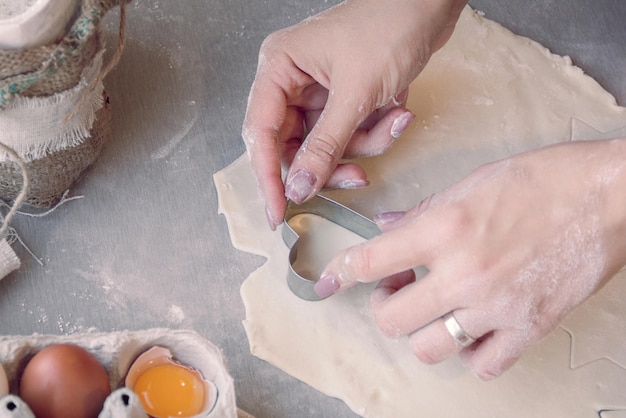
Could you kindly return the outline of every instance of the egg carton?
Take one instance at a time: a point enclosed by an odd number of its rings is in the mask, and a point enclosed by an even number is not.
[[[29,360],[38,352],[47,346],[54,344],[68,343],[82,347],[94,355],[107,370],[112,392],[105,404],[98,418],[143,418],[147,416],[135,394],[124,386],[124,380],[129,369],[137,357],[152,347],[159,346],[170,350],[175,359],[199,371],[207,381],[212,382],[217,390],[217,399],[211,411],[196,417],[231,418],[246,416],[242,411],[238,411],[236,405],[234,383],[228,372],[225,358],[219,348],[193,331],[185,330],[151,329],[142,331],[124,331],[108,333],[91,333],[60,336],[44,335],[20,336],[0,336],[0,362],[7,375],[10,393],[17,394],[20,376]],[[8,395],[0,399],[0,418],[28,418],[34,416],[17,395]]]
[[[99,413],[98,418],[149,418],[136,394],[128,388],[120,388],[111,393],[104,403],[102,411]],[[23,400],[15,395],[10,394],[0,399],[0,418],[37,418],[34,414]]]

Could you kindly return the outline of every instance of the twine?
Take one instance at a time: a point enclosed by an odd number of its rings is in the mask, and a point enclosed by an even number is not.
[[[112,58],[93,81],[85,88],[85,92],[76,104],[71,112],[63,118],[63,123],[66,123],[74,117],[89,95],[115,67],[119,62],[122,56],[124,48],[126,35],[126,0],[119,0],[120,12],[120,18],[118,32],[118,45]]]
[[[26,165],[30,179],[28,194],[25,203],[31,206],[40,208],[49,207],[56,203],[63,192],[70,188],[88,166],[95,162],[102,149],[111,137],[111,110],[109,105],[105,100],[103,105],[96,113],[93,125],[90,130],[90,136],[78,145],[58,150],[49,154],[43,158],[27,162]],[[21,171],[14,162],[8,159],[0,164],[0,197],[13,200],[18,194],[20,190]]]
[[[0,50],[0,108],[4,108],[16,95],[29,96],[44,96],[70,88],[77,82],[76,78],[82,69],[92,57],[99,45],[99,27],[104,16],[111,8],[117,5],[122,6],[131,0],[81,0],[81,10],[79,15],[72,25],[69,31],[60,42],[33,48],[12,50]]]
[[[3,225],[0,229],[0,240],[6,238],[9,228],[10,221],[17,212],[27,196],[29,184],[29,178],[27,169],[25,164],[21,157],[11,148],[0,142],[0,146],[17,164],[21,170],[23,181],[21,190],[4,219]]]
[[[85,66],[101,47],[99,26],[105,13],[116,5],[120,5],[120,16],[117,47],[108,63],[89,79],[79,96],[60,115],[58,121],[63,125],[80,117],[87,103],[107,75],[120,61],[124,47],[126,35],[126,4],[131,0],[82,0],[82,13],[61,43],[55,46],[51,45],[24,51],[0,51],[0,62],[8,65],[0,70],[0,112],[5,105],[7,99],[20,95],[30,97],[65,91],[70,78],[74,86],[76,68]],[[95,118],[89,132],[89,137],[76,144],[60,149],[46,149],[47,154],[31,161],[25,156],[27,169],[31,180],[25,203],[37,207],[49,207],[58,201],[60,195],[74,183],[85,169],[94,162],[111,133],[111,112],[108,106],[108,100],[105,92],[96,99],[103,106],[93,114]],[[19,179],[24,171],[23,167],[17,168],[13,162],[4,163],[0,161],[0,173],[3,179],[6,173],[7,183],[0,181],[0,197],[13,199],[20,192]],[[29,64],[42,55],[48,57],[44,62]],[[25,76],[30,82],[23,85],[18,81]],[[23,57],[30,57],[25,61],[26,68],[20,66]],[[63,79],[62,85],[57,82],[59,78]]]

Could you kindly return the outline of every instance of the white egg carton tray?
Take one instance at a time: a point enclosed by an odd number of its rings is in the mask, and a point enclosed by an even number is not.
[[[213,382],[217,388],[217,402],[209,414],[200,416],[207,417],[234,418],[238,416],[233,379],[228,372],[225,358],[219,348],[193,331],[185,330],[151,329],[142,331],[124,331],[108,333],[90,333],[61,336],[44,335],[20,336],[0,336],[0,363],[5,369],[9,382],[10,394],[18,394],[19,378],[26,364],[34,354],[50,344],[69,343],[82,347],[97,357],[103,366],[107,369],[112,391],[123,391],[124,379],[133,361],[142,353],[154,346],[160,346],[169,349],[175,359],[200,371],[206,380]],[[106,417],[133,418],[140,416],[129,407],[126,413],[118,411],[111,415],[107,413]],[[17,409],[0,410],[0,418],[9,417],[26,417],[29,415],[19,415]]]

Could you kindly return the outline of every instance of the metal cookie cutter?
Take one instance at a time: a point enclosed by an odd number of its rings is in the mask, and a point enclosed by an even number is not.
[[[311,214],[320,216],[365,238],[369,239],[380,234],[380,230],[374,222],[361,214],[335,201],[321,195],[317,195],[299,206],[289,200],[284,218],[284,225],[282,231],[282,236],[285,243],[290,250],[289,255],[289,267],[287,279],[288,285],[294,294],[304,300],[315,301],[323,299],[318,296],[314,289],[317,278],[310,278],[304,277],[294,270],[294,264],[297,257],[299,236],[288,223],[290,219],[299,214]]]

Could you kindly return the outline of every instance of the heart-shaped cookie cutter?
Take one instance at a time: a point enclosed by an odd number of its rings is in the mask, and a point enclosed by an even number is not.
[[[311,214],[320,216],[340,226],[349,230],[366,239],[372,238],[380,234],[380,230],[373,221],[359,213],[327,197],[321,195],[317,195],[307,201],[299,205],[289,201],[285,213],[282,234],[283,240],[289,249],[289,266],[287,278],[288,286],[295,295],[304,300],[315,301],[325,299],[318,296],[314,289],[317,278],[310,278],[300,275],[294,268],[294,264],[297,258],[299,234],[287,223],[295,216],[302,214]]]

